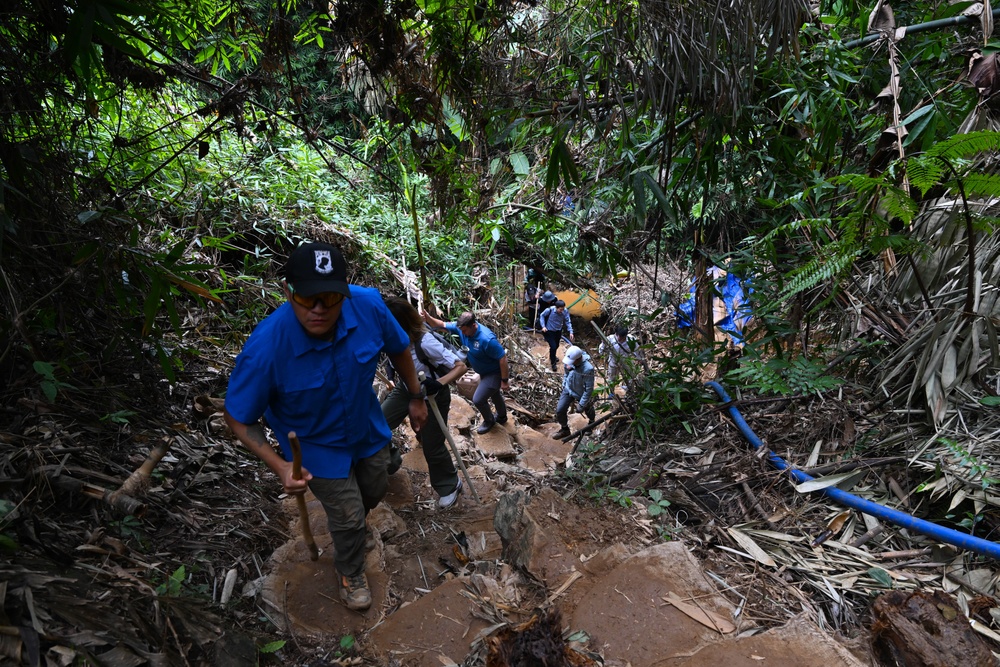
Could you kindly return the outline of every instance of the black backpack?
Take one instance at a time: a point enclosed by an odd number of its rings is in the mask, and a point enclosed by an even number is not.
[[[426,331],[442,344],[444,348],[453,353],[463,364],[467,358],[467,351],[459,344],[454,340],[454,336],[450,334],[443,334],[435,330],[428,328]],[[415,352],[417,357],[422,363],[434,372],[434,380],[446,374],[452,369],[444,365],[437,365],[432,364],[422,347],[423,336],[421,339],[415,346]]]

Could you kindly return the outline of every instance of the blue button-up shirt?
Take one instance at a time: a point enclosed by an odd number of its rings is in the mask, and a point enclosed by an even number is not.
[[[397,354],[409,345],[409,338],[386,307],[377,290],[351,285],[351,298],[345,299],[331,340],[322,340],[308,335],[296,318],[291,304],[285,303],[256,327],[236,361],[226,398],[226,408],[235,419],[246,424],[256,423],[263,414],[273,430],[287,461],[292,459],[287,434],[295,430],[301,442],[303,464],[314,476],[322,478],[347,478],[354,462],[372,455],[390,442],[391,434],[372,386],[380,353]]]
[[[449,331],[458,334],[464,346],[468,348],[467,359],[471,368],[481,376],[498,374],[501,372],[499,361],[507,353],[492,331],[482,324],[477,322],[477,328],[474,336],[468,337],[462,332],[455,323],[447,323],[445,328]]]
[[[564,307],[561,313],[554,305],[543,311],[539,318],[542,326],[550,331],[561,331],[565,328],[570,334],[574,334],[572,326],[569,310]]]

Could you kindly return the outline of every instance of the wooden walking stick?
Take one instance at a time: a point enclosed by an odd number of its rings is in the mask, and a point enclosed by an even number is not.
[[[304,494],[296,494],[296,500],[299,512],[303,536],[305,542],[310,552],[310,557],[312,561],[318,560],[319,554],[318,549],[312,534],[309,519],[308,511]],[[293,458],[292,465],[293,465],[292,476],[296,480],[301,480],[301,452],[300,443],[296,433],[292,431],[288,435]]]
[[[426,402],[429,406],[453,453],[459,468],[471,492],[477,503],[482,504],[482,501],[477,492],[455,442],[442,415],[434,397],[425,397]],[[417,375],[422,384],[425,375],[422,371]]]

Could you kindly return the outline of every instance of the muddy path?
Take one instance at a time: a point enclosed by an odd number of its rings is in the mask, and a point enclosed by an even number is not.
[[[469,401],[475,378],[464,378],[453,401],[449,425],[482,502],[466,490],[453,508],[438,510],[418,443],[404,423],[396,437],[405,451],[403,468],[390,477],[390,494],[368,519],[378,538],[365,563],[374,601],[367,613],[350,612],[339,600],[333,570],[332,547],[319,502],[309,499],[310,522],[322,554],[317,562],[310,561],[294,504],[286,498],[284,506],[290,539],[272,555],[265,580],[258,582],[260,604],[301,650],[335,657],[345,641],[355,643],[354,654],[371,663],[429,667],[456,664],[525,665],[540,664],[653,666],[658,665],[866,665],[862,650],[856,655],[804,616],[770,629],[753,620],[753,611],[732,601],[683,540],[652,539],[634,513],[596,506],[559,481],[567,465],[572,466],[575,438],[565,441],[552,438],[560,426],[552,421],[527,425],[528,416],[551,415],[555,406],[513,406],[511,422],[481,435],[475,433],[478,415]],[[540,336],[524,333],[522,347],[545,368],[549,353]],[[570,414],[570,428],[574,433],[588,424],[584,415]],[[601,438],[600,425],[591,437]]]

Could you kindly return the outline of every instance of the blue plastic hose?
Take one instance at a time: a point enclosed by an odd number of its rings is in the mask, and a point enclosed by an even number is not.
[[[838,503],[930,537],[935,540],[949,544],[1000,560],[1000,544],[960,532],[913,516],[862,498],[834,487],[828,487],[819,491]],[[752,431],[736,407],[730,406],[726,409],[742,435],[757,449],[765,445]],[[801,483],[815,479],[809,475],[792,467],[785,461],[771,451],[767,457],[772,465],[782,471],[788,471],[796,482]],[[705,384],[714,390],[722,401],[728,403],[732,400],[719,383],[712,381]]]

